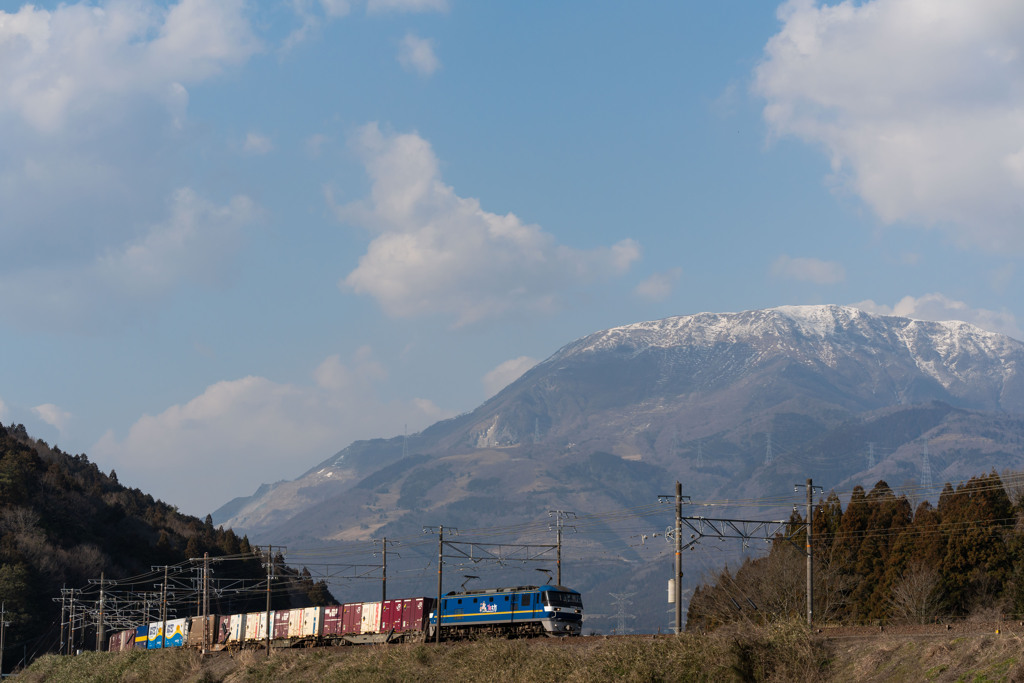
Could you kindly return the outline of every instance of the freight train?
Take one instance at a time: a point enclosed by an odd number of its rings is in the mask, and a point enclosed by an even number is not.
[[[413,642],[436,637],[437,620],[435,598],[417,597],[382,601],[270,611],[270,645],[278,648],[367,643]],[[580,635],[584,609],[580,593],[564,586],[543,585],[447,593],[441,600],[441,637],[445,639],[464,638],[487,634],[513,636],[549,635],[553,636]],[[109,640],[108,649],[112,651],[202,646],[205,629],[208,649],[215,650],[263,647],[267,641],[268,612],[264,611],[244,614],[207,616],[196,617],[154,622],[115,633]]]

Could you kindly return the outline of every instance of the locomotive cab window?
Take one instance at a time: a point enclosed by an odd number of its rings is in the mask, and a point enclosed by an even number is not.
[[[582,608],[582,602],[580,594],[560,591],[547,591],[543,593],[545,604],[552,606]]]

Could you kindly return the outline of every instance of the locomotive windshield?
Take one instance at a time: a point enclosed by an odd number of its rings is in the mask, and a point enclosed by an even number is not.
[[[558,591],[547,591],[543,594],[545,597],[545,604],[552,606],[582,608],[582,601],[581,597],[578,593],[574,593]]]

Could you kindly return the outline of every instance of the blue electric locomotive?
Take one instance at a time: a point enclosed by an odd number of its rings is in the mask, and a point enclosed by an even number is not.
[[[583,606],[580,592],[563,586],[546,585],[542,586],[523,586],[449,593],[441,599],[441,637],[446,638],[460,638],[483,634],[514,636],[547,635],[556,636],[580,634],[582,628]],[[437,610],[430,613],[428,638],[433,638],[437,624]]]

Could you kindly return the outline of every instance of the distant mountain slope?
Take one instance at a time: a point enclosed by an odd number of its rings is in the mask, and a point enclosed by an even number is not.
[[[371,529],[393,522],[394,505],[367,523],[375,488],[359,483],[376,473],[382,481],[404,454],[417,456],[396,469],[391,486],[413,471],[436,472],[454,457],[472,461],[471,477],[509,477],[509,467],[528,474],[530,495],[543,496],[542,480],[553,468],[573,466],[600,452],[653,468],[669,479],[689,470],[695,495],[710,495],[739,486],[750,491],[747,481],[767,460],[775,460],[758,478],[761,487],[772,483],[774,472],[787,481],[789,465],[813,463],[830,481],[844,480],[868,469],[867,441],[847,442],[843,450],[857,456],[799,455],[840,427],[844,433],[876,436],[879,463],[891,455],[913,459],[909,444],[927,436],[920,430],[897,443],[869,428],[888,409],[887,422],[918,421],[920,405],[942,404],[946,418],[954,408],[977,416],[950,418],[962,430],[987,420],[982,414],[1024,414],[1024,343],[959,322],[929,322],[869,314],[854,308],[835,306],[787,306],[759,311],[683,316],[616,327],[571,342],[472,412],[437,424],[407,439],[381,439],[354,443],[295,480],[264,487],[252,497],[233,501],[216,512],[215,519],[252,533],[268,532],[294,516],[305,521],[340,505]],[[454,496],[467,505],[474,491],[448,485],[445,500]],[[960,472],[937,449],[933,454],[939,471]],[[300,526],[304,534],[336,536],[312,524]],[[907,464],[897,476],[913,477],[913,467]],[[324,505],[346,491],[346,502]],[[983,451],[1001,452],[990,443]],[[398,495],[395,504],[413,499]],[[343,536],[355,535],[355,523]],[[977,473],[972,464],[963,476]]]

